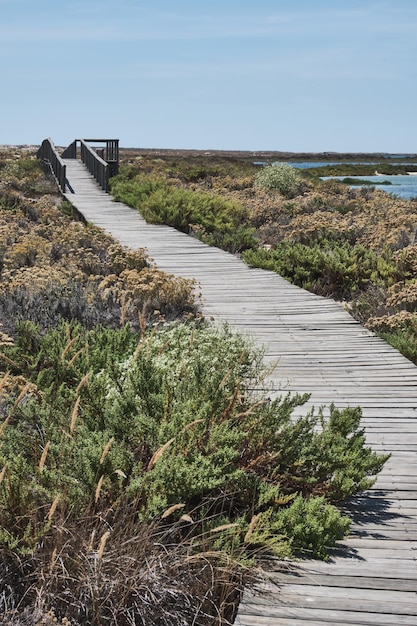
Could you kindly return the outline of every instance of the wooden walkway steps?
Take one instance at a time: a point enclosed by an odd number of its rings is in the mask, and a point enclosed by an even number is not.
[[[363,328],[337,302],[322,298],[295,287],[271,272],[249,268],[236,257],[164,226],[149,225],[133,210],[102,192],[80,162],[70,159],[65,161],[70,188],[65,195],[87,220],[103,228],[125,245],[135,248],[145,248],[161,270],[198,280],[202,294],[202,310],[206,316],[229,322],[234,328],[251,336],[265,347],[267,359],[278,364],[270,379],[277,394],[289,391],[312,393],[309,405],[361,406],[368,442],[375,450],[393,453],[373,489],[350,502],[348,509],[354,521],[351,535],[333,551],[330,563],[307,561],[294,565],[276,561],[264,594],[245,593],[236,621],[239,626],[348,626],[417,626],[417,368],[395,350]]]

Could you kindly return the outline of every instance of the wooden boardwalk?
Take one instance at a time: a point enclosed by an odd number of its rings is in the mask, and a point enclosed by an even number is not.
[[[264,594],[245,594],[235,623],[241,626],[327,626],[332,625],[417,626],[417,368],[395,350],[363,328],[337,303],[317,296],[293,286],[277,275],[263,270],[250,269],[236,257],[191,238],[168,227],[146,224],[137,212],[120,203],[116,203],[101,190],[80,162],[70,159],[65,161],[70,188],[66,195],[87,220],[103,228],[125,245],[135,248],[145,248],[160,269],[177,275],[196,278],[201,288],[203,313],[213,319],[227,321],[236,329],[253,337],[266,348],[266,359],[279,362],[271,378],[276,394],[289,391],[312,393],[309,405],[320,406],[333,402],[340,407],[361,405],[368,443],[377,451],[393,453],[373,489],[349,503],[349,511],[354,521],[351,535],[333,551],[330,564],[307,560],[294,566],[276,562]]]

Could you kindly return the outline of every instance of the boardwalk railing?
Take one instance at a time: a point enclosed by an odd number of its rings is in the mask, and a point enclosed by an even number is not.
[[[102,189],[107,192],[109,188],[109,167],[106,161],[92,148],[87,144],[85,140],[80,140],[81,152],[81,159],[89,171],[94,177]]]
[[[75,140],[62,152],[61,157],[64,159],[76,159],[77,157],[77,140]]]
[[[80,147],[80,156],[82,161],[104,191],[108,192],[109,188],[109,178],[118,174],[119,154],[119,139],[76,139],[66,148],[62,154],[62,158],[67,159],[76,159],[79,153],[78,144]],[[105,144],[105,146],[93,148],[88,144],[93,143]]]
[[[93,150],[108,164],[109,168],[109,177],[115,176],[118,172],[119,156],[119,139],[83,139],[84,142],[89,144],[93,143],[106,144],[102,147],[97,147]]]
[[[66,167],[62,159],[59,155],[51,139],[48,138],[43,141],[37,153],[37,157],[46,169],[52,173],[62,193],[65,193],[66,189]]]

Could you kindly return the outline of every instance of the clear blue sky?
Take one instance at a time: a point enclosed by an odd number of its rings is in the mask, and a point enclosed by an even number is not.
[[[38,144],[48,136],[59,146],[81,137],[116,137],[124,147],[307,151],[358,151],[417,152],[417,0],[0,0],[0,57],[1,61],[0,144]]]

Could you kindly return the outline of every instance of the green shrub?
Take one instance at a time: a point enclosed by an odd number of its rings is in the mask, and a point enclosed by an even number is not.
[[[6,468],[0,491],[0,520],[2,544],[19,551],[31,550],[50,531],[51,509],[56,501],[56,515],[62,519],[86,515],[98,506],[106,507],[117,501],[133,502],[140,519],[150,523],[168,514],[173,521],[185,513],[200,526],[203,520],[223,520],[238,527],[235,545],[243,549],[253,515],[271,515],[281,530],[275,537],[275,551],[281,551],[286,544],[296,553],[307,549],[291,531],[286,508],[299,496],[312,504],[316,497],[324,498],[328,506],[368,487],[386,458],[369,451],[359,426],[360,410],[330,408],[330,417],[312,413],[294,422],[291,418],[292,411],[308,397],[285,397],[271,402],[251,390],[260,386],[262,357],[247,341],[229,331],[202,326],[174,325],[140,339],[126,328],[118,331],[101,328],[89,332],[71,324],[41,336],[34,325],[22,324],[17,345],[4,349],[12,374],[27,378],[37,393],[26,392],[18,402],[12,397],[10,418],[1,437],[0,466]],[[348,522],[333,509],[332,515],[326,512],[319,527],[324,531],[309,539],[317,556],[323,557],[329,538],[341,538]],[[301,510],[297,523],[302,525],[305,507],[291,508],[291,520]],[[272,540],[263,546],[272,549]],[[207,540],[201,536],[195,545]]]
[[[163,189],[166,185],[164,179],[147,176],[136,176],[132,179],[130,171],[127,173],[121,174],[111,179],[111,192],[115,200],[123,202],[135,208],[139,208],[141,202],[146,199],[158,190]]]
[[[369,327],[412,362],[417,364],[417,318],[414,306],[414,312],[408,312],[404,309],[391,315],[384,315],[369,320]]]
[[[43,177],[42,169],[39,160],[32,158],[21,158],[17,160],[10,160],[2,173],[2,176],[14,176],[19,179],[23,179],[30,178],[28,179],[38,180]]]
[[[320,240],[322,242],[308,245],[286,241],[281,242],[272,250],[259,249],[255,250],[249,250],[244,253],[244,259],[249,265],[274,271],[301,287],[324,296],[330,296],[339,300],[350,300],[367,287],[370,283],[374,284],[391,285],[397,280],[397,269],[395,264],[391,261],[388,253],[381,255],[362,245],[328,240]]]
[[[153,180],[148,177],[138,176],[133,180],[127,180],[122,176],[112,179],[111,191],[115,198],[139,210],[146,221],[159,224],[166,224],[186,233],[192,232],[211,245],[216,245],[231,252],[235,252],[254,246],[256,242],[252,229],[247,226],[248,220],[248,211],[242,205],[235,201],[211,194],[192,191],[187,189],[170,185],[162,179]]]
[[[328,552],[328,547],[332,545],[340,538],[341,534],[348,532],[350,524],[348,518],[340,518],[338,511],[327,503],[324,498],[319,497],[307,499],[297,495],[294,500],[286,507],[277,512],[270,509],[262,515],[251,537],[251,542],[275,546],[274,538],[281,537],[281,543],[288,539],[291,546],[297,546],[297,553],[307,558],[313,555],[326,559]]]
[[[412,362],[417,365],[417,332],[416,323],[405,328],[401,328],[395,329],[389,332],[379,332],[379,336],[392,346]]]
[[[255,178],[255,185],[261,188],[272,190],[278,190],[281,194],[287,198],[292,198],[297,195],[300,183],[300,174],[296,169],[285,163],[281,163],[282,164],[268,165],[263,167],[258,173]]]

